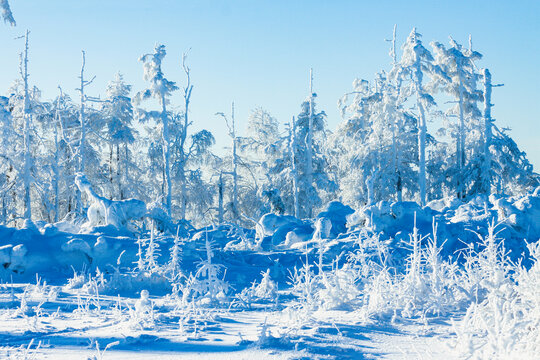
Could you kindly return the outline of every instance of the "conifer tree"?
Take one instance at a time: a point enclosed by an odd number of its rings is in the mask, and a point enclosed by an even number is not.
[[[428,73],[432,73],[436,70],[433,66],[433,57],[429,51],[424,47],[420,39],[421,36],[414,27],[402,47],[402,55],[400,61],[393,69],[391,76],[399,79],[398,81],[403,82],[401,96],[407,96],[414,95],[416,99],[416,105],[418,113],[416,116],[418,132],[418,179],[419,199],[420,205],[425,205],[426,201],[426,165],[427,125],[427,108],[435,104],[433,97],[426,91],[424,81],[424,74]]]
[[[108,84],[106,89],[107,99],[103,104],[101,110],[107,122],[107,137],[110,143],[109,170],[109,179],[112,186],[118,188],[114,193],[118,199],[125,199],[129,183],[130,151],[129,146],[134,143],[137,132],[132,126],[133,114],[133,109],[130,96],[131,86],[125,83],[121,74],[117,73],[112,81]],[[116,150],[116,156],[113,155]]]
[[[434,62],[439,70],[434,78],[434,88],[441,88],[455,99],[455,105],[446,111],[446,116],[458,118],[455,132],[456,144],[456,155],[455,188],[457,197],[461,199],[465,198],[468,188],[479,182],[480,175],[478,171],[482,166],[476,162],[480,153],[481,131],[478,131],[481,115],[476,102],[482,99],[482,93],[477,87],[477,82],[479,78],[474,62],[482,57],[481,53],[465,48],[450,38],[450,47],[446,48],[438,42],[431,43],[435,56]],[[471,153],[469,157],[472,161],[467,164],[467,151]]]
[[[162,194],[166,200],[166,210],[168,215],[171,216],[172,206],[172,189],[170,156],[171,158],[170,148],[171,144],[169,122],[170,118],[170,114],[167,109],[172,92],[178,89],[175,82],[170,81],[165,78],[161,68],[162,61],[166,54],[165,45],[156,45],[153,53],[143,55],[139,60],[143,63],[144,73],[144,79],[149,82],[149,87],[143,91],[137,93],[133,100],[135,104],[139,104],[144,100],[153,98],[158,101],[161,108],[159,112],[146,112],[139,110],[140,113],[144,113],[143,119],[150,117],[160,121],[161,129],[163,161],[163,177]]]

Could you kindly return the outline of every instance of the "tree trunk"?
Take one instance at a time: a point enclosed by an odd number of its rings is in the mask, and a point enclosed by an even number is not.
[[[114,197],[114,175],[113,162],[113,158],[114,148],[112,144],[109,144],[109,152],[110,150],[109,159],[109,179],[111,191],[110,194],[111,201]]]
[[[125,190],[125,187],[129,186],[129,172],[128,174],[129,168],[129,154],[128,145],[126,141],[124,144],[125,159],[124,157],[124,167],[123,176],[124,180],[123,183],[124,185],[121,190],[121,198],[123,199],[127,197]]]
[[[484,192],[489,195],[491,192],[491,157],[490,148],[492,136],[492,129],[491,106],[492,108],[491,100],[492,88],[491,75],[488,69],[483,69],[484,85],[484,112],[483,116],[484,118],[484,160],[482,176],[482,187]]]
[[[218,187],[218,223],[221,224],[223,223],[223,212],[224,214],[223,205],[224,186],[223,181],[223,173],[220,173]]]
[[[292,172],[293,189],[294,211],[294,216],[298,218],[300,212],[299,208],[298,193],[298,174],[296,164],[296,158],[295,154],[296,148],[296,123],[293,115],[292,122],[290,132],[290,152]]]
[[[232,104],[232,155],[233,177],[233,218],[236,223],[238,216],[238,180],[237,169],[238,165],[237,156],[237,141],[235,133],[235,124],[234,105],[234,101]]]
[[[28,89],[28,38],[29,32],[27,29],[25,37],[25,44],[24,57],[22,65],[21,73],[23,77],[24,85],[24,100],[23,105],[24,127],[23,131],[24,137],[24,173],[23,177],[24,189],[24,203],[25,209],[24,218],[30,221],[32,216],[31,201],[31,168],[32,164],[30,142],[30,124],[31,118]]]
[[[59,183],[60,179],[59,168],[59,153],[58,130],[58,123],[61,121],[59,113],[60,95],[56,104],[56,122],[53,124],[54,128],[54,136],[55,148],[53,170],[54,174],[54,178],[53,183],[55,203],[54,204],[54,211],[55,213],[54,218],[54,222],[58,222],[59,218]]]
[[[458,100],[459,112],[459,119],[457,149],[457,163],[458,167],[457,182],[457,195],[459,199],[464,199],[464,184],[463,173],[465,158],[465,139],[464,120],[463,97],[463,88],[461,76],[459,78],[459,96]]]
[[[82,65],[80,75],[80,107],[79,118],[81,129],[81,135],[78,152],[78,171],[84,174],[85,168],[85,163],[86,135],[85,112],[85,102],[86,102],[84,90],[86,83],[84,79],[85,59],[85,53],[86,52],[82,51]],[[76,210],[82,215],[82,195],[79,189],[76,187]]]
[[[419,177],[418,181],[419,189],[419,195],[420,205],[424,206],[426,202],[426,159],[425,155],[426,151],[426,136],[427,130],[424,106],[421,99],[421,81],[419,76],[416,76],[416,82],[417,104],[419,109],[418,130],[418,142],[419,164],[418,162],[419,170]],[[416,71],[420,71],[419,69]]]
[[[311,189],[313,182],[313,148],[312,150],[313,142],[313,72],[310,68],[310,87],[309,110],[308,129],[306,145],[306,180],[308,189]],[[307,211],[306,216],[311,219],[312,213],[313,203],[310,197],[312,195],[308,191],[307,204]]]
[[[166,206],[167,214],[171,217],[172,202],[171,198],[172,194],[172,186],[170,172],[170,148],[169,129],[168,118],[166,109],[166,105],[164,95],[161,99],[162,110],[163,132],[163,143],[164,171],[167,195],[166,193]]]

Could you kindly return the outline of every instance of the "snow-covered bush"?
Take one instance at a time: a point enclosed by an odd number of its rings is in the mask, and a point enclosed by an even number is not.
[[[135,328],[144,329],[153,328],[155,324],[154,307],[153,302],[149,298],[149,291],[145,289],[140,292],[140,298],[135,302],[134,307],[129,309],[130,317],[130,322],[131,326]]]
[[[213,251],[210,241],[207,237],[205,243],[207,259],[199,262],[196,273],[188,276],[185,282],[180,289],[182,293],[181,304],[184,306],[189,303],[194,302],[201,306],[206,306],[219,304],[223,304],[228,300],[229,284],[225,279],[226,268],[223,265],[212,263]]]
[[[391,315],[404,318],[419,317],[430,315],[437,316],[462,309],[468,302],[468,297],[460,284],[461,279],[457,263],[442,258],[440,254],[444,244],[438,240],[436,223],[434,221],[431,236],[421,236],[415,224],[408,240],[404,245],[406,253],[404,268],[397,263],[393,266],[389,266],[387,257],[384,250],[378,250],[378,255],[369,257],[363,246],[351,258],[359,273],[360,306],[357,310],[364,321],[385,315]]]
[[[520,264],[516,265],[509,263],[503,246],[497,240],[494,230],[495,226],[491,224],[488,236],[483,239],[483,249],[474,255],[470,261],[472,265],[467,268],[467,276],[475,286],[475,298],[469,307],[465,316],[460,322],[454,323],[456,334],[454,345],[458,353],[469,358],[480,359],[517,359],[534,358],[540,351],[540,246],[540,242],[527,244],[533,263],[528,270]]]
[[[241,292],[236,294],[235,299],[239,306],[250,309],[254,303],[261,302],[272,303],[277,304],[278,300],[277,283],[270,278],[270,268],[265,272],[261,272],[262,278],[258,284],[255,280],[250,287],[244,288]]]

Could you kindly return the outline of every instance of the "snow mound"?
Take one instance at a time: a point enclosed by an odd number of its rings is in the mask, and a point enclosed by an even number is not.
[[[395,234],[400,231],[412,229],[416,218],[417,228],[430,228],[434,217],[438,212],[428,207],[423,208],[415,202],[398,202],[390,203],[385,201],[381,201],[374,205],[366,206],[355,212],[347,218],[347,224],[350,229],[368,228],[375,232],[382,232],[388,234]]]
[[[332,201],[317,215],[316,219],[324,218],[328,219],[331,223],[331,229],[328,237],[334,238],[343,233],[347,232],[347,216],[348,216],[354,213],[354,211],[352,208],[337,201]]]
[[[457,199],[447,198],[430,202],[427,206],[423,207],[414,202],[397,202],[391,203],[382,201],[370,206],[365,206],[347,217],[347,225],[350,231],[357,231],[361,229],[366,229],[375,234],[381,235],[383,239],[396,239],[395,246],[400,247],[399,243],[406,242],[415,225],[421,235],[427,235],[433,233],[433,222],[437,224],[439,238],[446,242],[442,253],[446,256],[455,256],[457,251],[465,248],[466,244],[477,244],[477,233],[484,236],[489,223],[499,224],[500,236],[505,238],[505,245],[513,257],[517,257],[525,251],[525,243],[523,239],[530,241],[537,241],[540,237],[540,189],[530,194],[518,197],[507,197],[491,195],[489,198],[485,196],[478,196],[465,203]]]
[[[79,190],[86,193],[91,204],[87,210],[88,226],[93,227],[100,225],[112,225],[118,228],[125,228],[129,221],[143,218],[146,214],[146,205],[143,201],[135,199],[117,200],[110,200],[99,195],[93,190],[91,184],[83,173],[77,173],[75,177],[75,183]]]
[[[513,198],[507,198],[497,197],[492,195],[489,200],[493,203],[493,207],[497,212],[499,222],[502,222],[512,227],[527,238],[540,239],[540,186],[532,194],[528,194],[521,197]]]

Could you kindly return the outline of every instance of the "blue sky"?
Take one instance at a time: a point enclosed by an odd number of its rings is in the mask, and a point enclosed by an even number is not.
[[[446,43],[449,35],[466,45],[470,33],[473,38],[474,48],[484,54],[484,59],[477,65],[490,68],[494,81],[506,85],[493,91],[494,115],[500,127],[510,127],[517,142],[528,154],[537,171],[540,167],[540,119],[538,105],[540,101],[540,1],[534,1],[324,1],[251,1],[93,0],[9,0],[18,26],[0,25],[0,92],[5,93],[18,72],[18,54],[22,48],[22,41],[13,38],[30,29],[30,64],[31,82],[41,88],[45,99],[56,96],[58,84],[74,96],[83,48],[87,54],[87,73],[97,78],[88,90],[89,95],[103,95],[106,83],[120,70],[136,92],[144,87],[139,55],[152,51],[155,42],[166,44],[168,52],[164,65],[165,75],[182,85],[184,80],[180,67],[181,53],[191,48],[189,59],[194,87],[192,105],[192,117],[197,127],[213,130],[218,140],[218,146],[226,145],[225,126],[214,114],[219,111],[228,112],[234,100],[241,133],[251,108],[262,106],[284,123],[299,112],[299,105],[308,93],[309,68],[313,66],[319,109],[327,111],[329,128],[334,129],[340,119],[336,104],[338,99],[350,89],[354,77],[372,79],[377,71],[389,68],[388,43],[383,40],[390,38],[393,26],[397,24],[399,44],[415,25],[423,35],[425,44],[435,40]],[[172,102],[182,104],[179,91]]]

